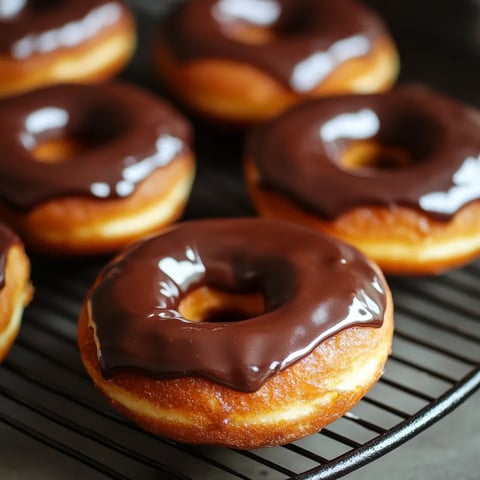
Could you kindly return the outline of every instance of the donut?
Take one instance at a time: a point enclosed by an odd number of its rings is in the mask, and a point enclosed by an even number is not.
[[[419,275],[436,274],[470,261],[480,253],[480,189],[477,181],[480,174],[480,113],[421,85],[408,85],[384,94],[339,96],[313,100],[296,107],[251,132],[245,154],[245,166],[248,188],[256,209],[264,216],[287,219],[325,232],[354,245],[375,261],[386,273]]]
[[[30,264],[21,242],[17,236],[4,225],[0,224],[0,363],[4,360],[19,331],[24,307],[28,304],[31,299],[33,291],[29,281],[30,273]]]
[[[132,56],[136,41],[134,19],[122,0],[61,0],[49,1],[27,0],[7,0],[0,3],[0,97],[15,94],[51,84],[70,82],[95,82],[110,78],[120,71]]]
[[[352,408],[381,375],[391,347],[393,320],[391,294],[380,270],[355,249],[311,229],[285,222],[251,218],[189,221],[177,224],[161,234],[139,242],[124,251],[102,271],[87,295],[79,318],[78,341],[82,360],[95,385],[118,410],[147,430],[180,442],[247,449],[284,444],[317,431]]]
[[[135,87],[121,83],[91,85],[71,84],[52,86],[0,100],[0,179],[0,219],[14,228],[28,245],[38,251],[55,254],[94,254],[113,251],[145,234],[163,227],[178,218],[182,213],[190,191],[194,174],[194,158],[190,148],[191,130],[187,121],[161,100]]]
[[[310,97],[353,92],[361,93],[382,91],[390,87],[397,75],[399,65],[396,47],[382,22],[373,12],[351,0],[193,0],[183,3],[169,15],[160,27],[154,43],[154,65],[162,82],[184,103],[207,118],[241,124],[249,124],[272,117],[292,104]]]

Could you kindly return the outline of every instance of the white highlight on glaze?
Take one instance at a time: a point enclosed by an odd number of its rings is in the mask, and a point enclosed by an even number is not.
[[[282,9],[276,0],[220,0],[212,7],[212,16],[220,23],[224,23],[230,21],[241,20],[255,25],[264,26],[268,26],[274,23],[279,17]]]
[[[131,164],[124,169],[123,174],[124,180],[131,183],[136,183],[145,178],[156,168],[168,164],[176,154],[180,152],[182,148],[182,141],[177,138],[170,135],[163,135],[156,140],[156,150],[154,154],[144,159],[140,162]],[[131,158],[127,158],[125,162],[131,161]]]
[[[380,128],[380,121],[375,112],[369,109],[364,109],[357,112],[338,115],[324,124],[320,129],[320,135],[323,141],[328,142],[332,142],[341,138],[363,139],[370,138],[377,134]]]
[[[460,168],[454,175],[452,179],[454,184],[447,192],[434,192],[424,195],[420,199],[420,205],[424,210],[429,211],[450,214],[454,213],[465,204],[473,200],[480,198],[480,153],[478,157],[467,157]]]
[[[122,173],[123,179],[116,186],[116,191],[118,195],[122,197],[130,195],[134,189],[136,183],[140,182],[144,179],[157,168],[164,166],[171,162],[176,155],[182,150],[182,141],[179,139],[170,135],[163,135],[157,139],[155,153],[137,163],[133,163],[124,168]],[[134,161],[133,157],[128,157],[124,160],[127,163]]]
[[[373,318],[373,314],[380,315],[380,308],[363,290],[358,292],[356,296],[352,300],[345,318],[339,322],[331,329],[325,332],[325,337],[331,336],[335,331],[339,331],[347,327],[353,323],[358,324],[371,322]],[[324,324],[325,319],[329,317],[328,306],[325,309],[322,305],[314,315],[312,319],[314,324],[319,325]]]
[[[156,168],[164,166],[171,162],[174,158],[182,149],[182,141],[179,139],[170,135],[163,135],[157,139],[155,153],[137,162],[135,158],[131,156],[126,157],[123,162],[128,165],[122,170],[122,180],[116,183],[115,189],[116,194],[121,197],[127,197],[134,191],[135,185],[149,176]],[[100,198],[107,198],[111,193],[110,187],[107,183],[101,182],[92,182],[90,189],[91,193]]]
[[[383,294],[384,292],[384,290],[382,286],[379,281],[378,277],[375,277],[372,282],[373,289],[374,287],[379,293]]]
[[[19,139],[22,144],[27,151],[31,150],[35,147],[36,143],[34,136],[32,134],[25,132],[21,132],[19,136]]]
[[[103,29],[116,23],[121,16],[122,11],[121,6],[116,3],[111,2],[93,9],[83,18],[79,20],[70,22],[58,28],[45,31],[40,33],[27,35],[13,44],[11,51],[12,56],[18,60],[23,60],[35,54],[49,53],[59,48],[64,48],[73,47],[95,36]],[[2,0],[7,3],[10,0]]]
[[[69,120],[69,115],[67,111],[56,107],[46,107],[35,111],[28,115],[25,121],[25,128],[27,133],[33,135],[41,133],[49,130],[53,130],[63,128],[66,126]]]
[[[90,189],[91,193],[97,197],[103,198],[107,198],[110,194],[110,187],[108,184],[101,182],[95,182],[91,184]]]
[[[0,19],[4,20],[8,20],[14,17],[26,6],[27,0],[0,0]]]
[[[198,278],[205,273],[206,269],[197,251],[188,246],[185,249],[185,260],[171,257],[166,257],[159,260],[158,265],[160,270],[173,280],[173,282],[181,288],[181,290],[186,290],[190,284],[198,279]]]
[[[354,58],[364,56],[370,51],[371,45],[369,40],[365,37],[361,35],[356,35],[345,39],[339,40],[331,45],[328,50],[314,53],[296,65],[290,79],[290,84],[293,89],[298,92],[308,92],[325,79],[340,64]]]
[[[323,338],[327,338],[344,329],[354,324],[358,325],[370,323],[373,319],[373,314],[378,316],[381,312],[380,306],[370,297],[361,289],[352,300],[345,318],[329,329],[325,330]],[[301,349],[291,353],[281,364],[283,366],[288,365],[311,352],[317,345],[318,339],[315,340]],[[322,304],[312,316],[312,323],[319,326],[324,325],[330,314],[328,304]],[[295,334],[303,336],[304,332],[296,329]]]
[[[118,196],[123,197],[130,195],[133,191],[135,187],[133,183],[123,180],[116,183],[115,190]]]

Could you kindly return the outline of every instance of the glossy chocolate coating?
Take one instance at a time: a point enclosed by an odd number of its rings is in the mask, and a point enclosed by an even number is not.
[[[69,195],[82,195],[101,199],[126,197],[134,191],[137,184],[147,177],[153,170],[169,164],[181,153],[189,150],[191,133],[188,123],[168,105],[152,95],[135,87],[119,83],[98,85],[63,85],[49,87],[0,101],[0,179],[0,198],[13,207],[20,209],[29,209],[46,200]],[[86,149],[59,163],[47,163],[36,160],[32,153],[36,145],[54,139],[62,138],[88,144]]]
[[[19,243],[18,237],[10,230],[2,224],[0,222],[0,289],[4,288],[5,282],[5,277],[6,261],[8,253],[12,245]]]
[[[400,205],[414,208],[438,220],[448,220],[463,206],[480,198],[480,113],[421,86],[408,86],[383,94],[342,96],[309,101],[293,109],[252,132],[247,149],[247,158],[254,162],[260,174],[261,188],[278,192],[324,218],[333,219],[353,208],[361,206],[380,206],[391,208]],[[342,168],[340,159],[343,151],[355,141],[372,140],[381,144],[399,147],[409,153],[414,160],[406,166],[386,169],[372,167],[354,168]]]
[[[122,254],[101,272],[99,279],[88,296],[89,313],[99,344],[98,353],[102,370],[108,376],[120,369],[129,368],[138,369],[147,375],[161,378],[201,376],[240,391],[256,391],[271,376],[310,353],[319,343],[341,330],[358,325],[378,326],[382,325],[386,301],[384,280],[380,272],[372,268],[361,254],[351,247],[308,229],[282,222],[259,219],[198,220],[176,225],[162,235],[140,242]],[[249,319],[227,322],[193,322],[182,317],[178,310],[179,303],[190,292],[203,285],[229,292],[262,292],[265,302],[265,313]]]
[[[201,59],[225,59],[253,65],[262,70],[268,72],[285,85],[298,92],[306,92],[318,85],[340,64],[353,58],[369,56],[374,41],[387,33],[381,21],[369,10],[350,0],[194,0],[182,4],[162,26],[161,33],[179,60],[183,62]],[[273,37],[264,43],[246,44],[224,33],[238,24],[252,25],[274,31]]]
[[[33,55],[47,54],[60,49],[68,49],[90,40],[117,23],[126,12],[123,1],[117,0],[9,0],[0,3],[0,54],[9,56],[16,60],[23,60]]]

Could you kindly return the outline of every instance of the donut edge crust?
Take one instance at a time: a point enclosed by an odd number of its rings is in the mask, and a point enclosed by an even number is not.
[[[303,208],[284,194],[262,188],[259,183],[259,173],[252,160],[247,158],[244,163],[246,183],[250,198],[257,212],[266,218],[285,219],[310,227],[353,245],[378,264],[384,272],[391,274],[410,275],[438,274],[450,269],[461,266],[475,259],[480,253],[480,200],[470,203],[458,211],[449,222],[436,221],[415,209],[402,206],[391,208],[372,206],[359,206],[330,221],[326,220]]]
[[[209,58],[194,61],[183,64],[176,59],[163,38],[158,38],[154,46],[154,66],[158,77],[180,102],[210,119],[218,121],[222,120],[236,124],[249,124],[271,118],[292,105],[308,98],[346,93],[368,93],[386,91],[393,85],[399,70],[399,57],[395,46],[388,36],[384,36],[375,42],[372,52],[367,57],[352,59],[340,65],[325,79],[311,91],[303,94],[293,92],[267,73],[251,65],[237,61]]]
[[[52,52],[35,55],[27,59],[18,61],[4,55],[0,55],[0,98],[17,94],[40,87],[63,82],[75,82],[92,83],[104,81],[116,75],[128,62],[132,56],[136,45],[136,30],[134,16],[123,5],[121,17],[114,25],[76,46],[65,49],[57,49]]]
[[[33,289],[29,281],[30,273],[30,263],[21,244],[13,244],[10,248],[7,254],[5,272],[5,285],[0,291],[0,363],[3,361],[11,347],[17,335],[21,325],[21,320],[24,308],[31,300],[33,295]]]
[[[242,393],[202,378],[194,377],[161,380],[147,377],[135,372],[118,372],[110,380],[103,377],[100,368],[93,334],[88,324],[88,308],[85,302],[80,316],[78,330],[78,340],[82,361],[94,384],[113,407],[145,429],[177,441],[190,444],[203,444],[245,449],[250,449],[285,444],[318,431],[351,409],[370,389],[382,374],[385,363],[390,353],[393,333],[393,303],[390,291],[386,285],[387,306],[382,328],[356,327],[342,331],[323,342],[310,354],[269,379],[258,391],[251,393]]]
[[[18,232],[28,246],[37,251],[53,254],[96,254],[114,251],[126,244],[146,234],[160,229],[171,223],[181,216],[189,197],[195,173],[195,162],[193,154],[189,151],[178,156],[169,164],[156,170],[139,184],[129,197],[117,199],[97,199],[76,196],[57,198],[43,202],[26,213],[11,208],[4,202],[0,202],[0,218]]]

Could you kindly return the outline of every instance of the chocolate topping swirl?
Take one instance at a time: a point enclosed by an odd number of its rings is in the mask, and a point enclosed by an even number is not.
[[[191,133],[187,121],[161,100],[135,87],[119,83],[98,85],[64,85],[49,87],[0,101],[0,192],[0,197],[14,208],[29,209],[46,200],[67,195],[83,195],[101,199],[125,197],[131,194],[139,183],[154,170],[170,163],[181,153],[189,149]],[[37,145],[54,139],[64,139],[86,144],[86,149],[59,163],[47,163],[36,160],[32,154]]]
[[[353,248],[309,229],[281,222],[258,219],[233,219],[189,222],[176,225],[163,234],[138,243],[119,256],[103,270],[88,297],[90,321],[98,340],[100,365],[107,376],[122,368],[133,368],[155,377],[166,378],[198,375],[240,391],[256,391],[271,376],[308,354],[323,340],[346,328],[363,325],[378,327],[382,324],[386,301],[384,280],[380,272],[369,265],[363,256]],[[229,322],[193,322],[182,317],[178,310],[179,303],[190,292],[203,285],[230,292],[260,291],[265,301],[265,312],[253,318]]]
[[[325,218],[332,219],[355,207],[377,205],[389,208],[399,205],[413,207],[437,220],[448,220],[465,205],[480,198],[480,113],[421,86],[408,86],[384,94],[343,96],[313,100],[298,106],[257,129],[250,137],[247,149],[247,158],[254,162],[259,171],[262,188],[279,192]],[[412,160],[408,165],[392,168],[344,168],[341,164],[342,153],[356,141],[374,141],[380,145],[394,146],[406,151]]]
[[[182,4],[162,26],[162,32],[175,55],[183,62],[200,59],[226,59],[254,65],[258,68],[268,72],[296,92],[307,92],[323,81],[338,65],[351,59],[370,55],[374,41],[387,34],[385,28],[380,20],[369,10],[350,0],[194,0]],[[228,32],[240,24],[261,28],[272,32],[268,41],[252,44],[244,42],[230,36]]]

